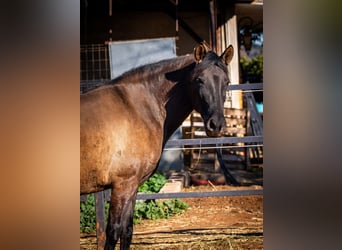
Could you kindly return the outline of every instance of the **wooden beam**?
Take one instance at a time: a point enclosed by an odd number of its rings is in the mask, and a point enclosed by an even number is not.
[[[105,233],[105,216],[104,197],[104,193],[102,192],[98,192],[96,193],[95,194],[95,201],[96,221],[96,225],[97,245],[97,249],[99,250],[103,250],[105,245],[105,238],[106,240]]]
[[[184,29],[197,43],[200,43],[204,41],[204,39],[189,26],[180,16],[176,17],[175,13],[172,12],[167,10],[166,13],[175,20],[178,20],[178,25]]]
[[[237,16],[234,14],[235,10],[234,5],[229,5],[225,12],[225,21],[223,25],[224,27],[224,36],[222,40],[222,45],[226,45],[223,47],[226,47],[231,44],[234,48],[234,56],[231,62],[228,67],[229,67],[230,76],[230,81],[232,85],[238,84],[240,83],[239,70],[239,54],[238,31]],[[227,107],[236,108],[240,109],[243,108],[243,101],[242,92],[238,91],[234,91],[228,95],[228,102],[224,105]]]
[[[216,35],[216,29],[217,25],[216,20],[216,9],[215,2],[214,0],[210,0],[209,4],[210,16],[210,26],[211,44],[212,48],[214,52],[217,52]]]

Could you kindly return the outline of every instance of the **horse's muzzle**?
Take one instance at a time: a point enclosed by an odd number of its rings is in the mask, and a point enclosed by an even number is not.
[[[219,137],[223,134],[226,123],[224,116],[220,117],[215,116],[211,116],[205,123],[205,129],[207,136],[212,137]]]

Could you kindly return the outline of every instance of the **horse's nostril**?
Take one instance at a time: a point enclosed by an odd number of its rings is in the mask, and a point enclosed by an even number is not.
[[[215,121],[212,117],[211,119],[209,119],[208,123],[206,124],[208,124],[207,128],[211,131],[215,131],[217,128],[217,126]]]
[[[223,122],[220,121],[213,118],[210,118],[207,122],[206,126],[208,131],[213,132],[220,132],[218,133],[222,132],[224,126],[225,126]]]

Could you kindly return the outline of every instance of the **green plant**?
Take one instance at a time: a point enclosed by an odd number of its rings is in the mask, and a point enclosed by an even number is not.
[[[151,200],[147,200],[144,202],[137,201],[135,206],[134,213],[134,224],[138,223],[144,219],[153,219],[151,220],[157,219],[168,218],[174,215],[181,213],[188,208],[187,204],[178,199],[173,199],[169,200],[159,201]],[[156,173],[138,188],[138,192],[149,193],[158,193],[165,184],[167,182],[167,178],[163,174],[159,173]]]
[[[249,60],[245,58],[240,58],[240,63],[242,71],[242,76],[243,74],[244,81],[255,82],[262,82],[263,76],[263,56],[262,54],[258,56]]]
[[[188,208],[188,204],[187,204],[179,199],[172,199],[168,200],[160,201],[149,200],[145,202],[137,202],[135,207],[134,214],[134,224],[138,224],[141,220],[145,219],[149,219],[153,220],[158,219],[168,218],[175,215],[181,214],[185,210]]]
[[[168,218],[175,215],[180,214],[189,207],[187,206],[189,205],[178,199],[172,199],[170,200],[156,201],[152,200],[148,200],[144,202],[138,201],[136,203],[134,211],[134,224],[140,223],[142,219],[155,219]],[[94,232],[96,229],[95,202],[94,193],[88,196],[88,197],[86,202],[80,202],[80,232],[86,232],[84,233]],[[138,192],[151,193],[157,193],[163,186],[167,181],[166,177],[160,173],[155,173],[150,179],[145,182],[139,187]],[[109,202],[105,201],[105,215],[107,220],[108,216]]]
[[[95,226],[96,228],[95,212],[94,199],[94,195],[92,194],[93,195],[88,195],[87,200],[86,202],[81,202],[80,205],[80,232],[89,232],[94,231]]]
[[[87,196],[87,201],[85,202],[81,202],[80,205],[80,232],[84,233],[88,233],[93,232],[96,230],[96,222],[95,201],[95,194],[91,194]],[[105,202],[105,213],[106,219],[108,216],[109,202]]]
[[[158,193],[160,189],[164,186],[167,181],[167,179],[163,174],[156,172],[158,173],[156,173],[146,181],[138,188],[138,192],[149,193]]]

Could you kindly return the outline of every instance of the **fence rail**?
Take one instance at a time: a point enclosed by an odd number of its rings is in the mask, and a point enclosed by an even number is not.
[[[229,84],[227,87],[227,91],[242,90],[242,91],[251,90],[258,90],[262,91],[263,89],[263,83],[246,83],[244,84]]]
[[[197,198],[212,197],[233,196],[242,196],[259,195],[263,195],[263,190],[261,189],[249,189],[245,190],[229,190],[217,191],[188,192],[165,193],[143,194],[138,194],[137,196],[137,200],[143,200],[162,199],[185,198]]]
[[[258,90],[262,91],[263,89],[263,83],[246,83],[244,84],[231,84],[227,86],[227,91],[249,91]],[[87,92],[89,90],[98,87],[111,81],[110,79],[102,79],[96,80],[93,79],[89,80],[81,80],[80,87],[81,85],[81,93]]]
[[[200,198],[211,197],[234,196],[246,196],[259,195],[263,195],[263,189],[247,189],[243,190],[232,190],[212,191],[190,192],[184,192],[162,193],[153,193],[149,194],[143,193],[138,193],[136,199],[139,200],[148,200],[163,199],[186,198]],[[110,190],[105,190],[104,192],[103,190],[104,200],[109,201],[110,199]],[[86,201],[87,195],[82,195],[81,197],[81,201]],[[102,192],[97,192],[100,193]]]
[[[182,139],[178,139],[170,140],[166,143],[165,148],[168,148],[174,146],[184,146],[205,145],[211,145],[224,144],[245,143],[262,143],[263,141],[263,136],[247,136],[243,137],[226,137],[210,138]]]

